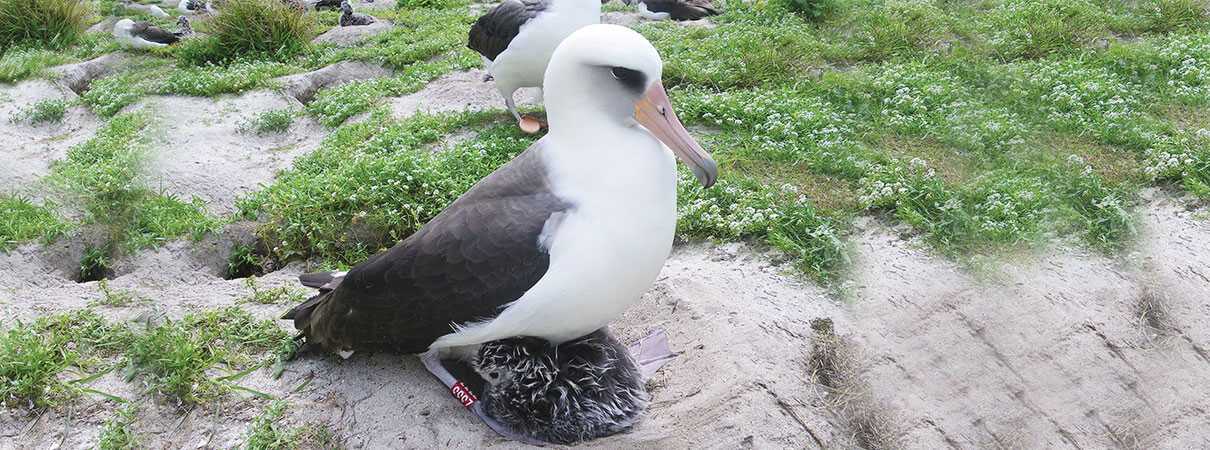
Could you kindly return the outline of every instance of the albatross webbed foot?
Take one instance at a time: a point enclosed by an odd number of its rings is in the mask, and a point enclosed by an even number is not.
[[[628,348],[638,365],[644,381],[651,378],[661,367],[679,355],[671,350],[668,337],[664,331],[657,329],[645,337],[629,345]]]

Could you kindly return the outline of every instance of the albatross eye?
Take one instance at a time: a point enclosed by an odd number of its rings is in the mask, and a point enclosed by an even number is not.
[[[615,66],[610,69],[612,76],[629,89],[637,91],[642,91],[645,84],[645,75],[640,71],[618,66]]]
[[[642,75],[639,71],[630,69],[623,67],[617,66],[619,67],[612,67],[611,70],[612,75],[618,80],[627,81],[633,80],[638,78]]]

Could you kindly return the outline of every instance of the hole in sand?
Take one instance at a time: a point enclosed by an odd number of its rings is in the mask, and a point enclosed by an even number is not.
[[[236,243],[232,249],[231,254],[227,260],[226,269],[224,275],[224,279],[230,280],[244,278],[255,275],[263,275],[265,272],[265,263],[267,255],[263,249],[263,245],[250,245]]]
[[[113,263],[111,252],[106,247],[98,247],[96,248],[88,248],[80,261],[76,281],[81,283],[92,281],[98,281],[105,278],[111,278],[115,276],[115,272],[112,267]]]

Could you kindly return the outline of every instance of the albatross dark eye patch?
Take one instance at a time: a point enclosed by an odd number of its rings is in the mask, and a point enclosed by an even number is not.
[[[610,69],[613,77],[621,82],[626,87],[636,91],[641,91],[645,83],[645,77],[642,72],[624,67],[616,66]]]

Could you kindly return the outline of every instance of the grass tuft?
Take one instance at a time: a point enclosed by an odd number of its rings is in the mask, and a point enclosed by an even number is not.
[[[47,46],[53,48],[61,48],[74,43],[80,40],[91,18],[90,3],[73,0],[0,0],[0,49],[6,50],[16,45],[31,44]]]
[[[206,374],[212,368],[223,367],[236,371],[262,364],[253,360],[254,355],[281,347],[281,342],[290,338],[272,319],[258,320],[248,313],[235,307],[225,307],[187,315],[178,321],[168,321],[158,326],[150,326],[133,341],[126,354],[128,376],[140,377],[149,391],[163,395],[182,406],[202,404],[225,395],[231,388],[230,379],[220,380]]]
[[[32,323],[16,322],[15,326],[7,328],[0,327],[0,402],[7,408],[27,407],[38,409],[57,406],[79,394],[79,390],[76,385],[57,376],[64,368],[75,367],[85,371],[97,370],[104,366],[102,358],[110,355],[131,341],[129,329],[120,325],[110,324],[90,310],[79,310],[43,317]]]
[[[245,432],[245,448],[252,450],[279,449],[293,449],[298,447],[300,435],[305,431],[301,428],[289,429],[281,426],[280,422],[284,418],[287,402],[280,400],[274,400],[267,405],[259,416],[255,418]]]
[[[118,408],[112,417],[106,420],[102,426],[95,448],[99,450],[125,450],[143,447],[141,435],[133,430],[132,426],[138,417],[139,404],[129,403]]]
[[[277,304],[284,303],[290,305],[299,304],[306,298],[307,292],[302,289],[292,288],[289,282],[285,282],[279,287],[267,287],[260,283],[255,276],[251,276],[245,279],[245,286],[251,291],[251,295],[238,299],[237,303]]]
[[[107,279],[102,279],[97,282],[97,291],[101,294],[101,298],[89,302],[89,306],[125,306],[135,302],[151,302],[153,299],[141,296],[134,292],[125,290],[118,290],[110,287]]]
[[[53,203],[48,202],[41,205],[35,205],[28,199],[12,195],[0,194],[0,251],[9,251],[17,245],[37,237],[43,237],[51,239],[64,234],[73,228],[73,224],[60,220],[56,211],[58,206]]]
[[[201,66],[208,64],[226,64],[247,57],[272,59],[282,61],[308,51],[311,47],[310,41],[314,36],[317,24],[313,16],[299,11],[285,2],[274,0],[248,0],[227,2],[218,15],[199,26],[199,30],[209,34],[206,38],[186,41],[173,52],[183,63]]]

